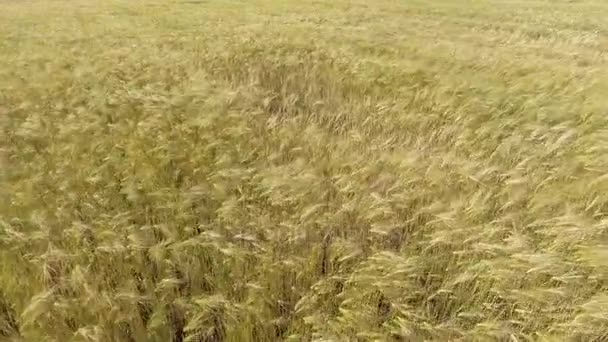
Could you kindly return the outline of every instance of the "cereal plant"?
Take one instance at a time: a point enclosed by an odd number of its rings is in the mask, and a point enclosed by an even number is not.
[[[330,1],[262,0],[241,1],[127,0],[0,0],[0,341],[198,342],[279,341],[608,341],[608,3],[598,0],[546,0]]]

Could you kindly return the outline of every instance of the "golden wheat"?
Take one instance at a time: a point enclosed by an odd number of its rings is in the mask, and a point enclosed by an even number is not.
[[[303,2],[290,0],[218,1],[32,1],[0,1],[0,341],[35,341],[608,341],[608,95],[608,5],[599,0],[565,1],[362,1]]]

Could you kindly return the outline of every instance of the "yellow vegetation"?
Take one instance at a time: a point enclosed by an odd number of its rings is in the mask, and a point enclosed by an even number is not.
[[[0,341],[177,341],[608,341],[608,4],[600,0],[439,0],[435,1],[359,0],[309,1],[283,0],[134,1],[0,0]]]

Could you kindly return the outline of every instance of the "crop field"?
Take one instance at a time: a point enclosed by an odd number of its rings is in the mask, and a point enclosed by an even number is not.
[[[327,0],[106,0],[0,0],[0,341],[106,342],[425,341],[581,341],[608,342],[608,2],[600,0]]]

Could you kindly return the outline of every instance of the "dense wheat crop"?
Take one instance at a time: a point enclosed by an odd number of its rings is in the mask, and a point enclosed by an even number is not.
[[[136,1],[0,0],[0,341],[202,341],[608,341],[608,3],[600,0],[563,1],[445,0],[432,1],[362,0],[308,1],[284,0]]]

